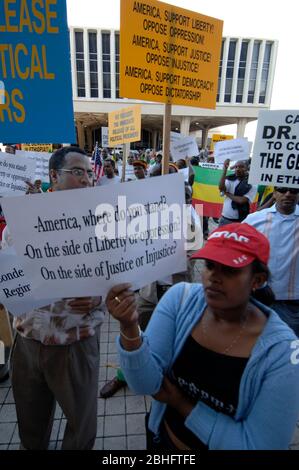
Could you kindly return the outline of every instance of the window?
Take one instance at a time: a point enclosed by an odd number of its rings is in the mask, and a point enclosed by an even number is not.
[[[270,64],[272,45],[269,41],[266,44],[264,58],[261,77],[260,92],[259,99],[259,103],[265,103],[265,100],[267,88],[268,79]]]
[[[237,89],[236,98],[236,102],[241,103],[242,103],[243,97],[244,82],[245,78],[246,65],[248,49],[248,41],[242,41],[239,66],[238,75]]]
[[[120,43],[120,37],[118,33],[116,33],[115,36],[115,82],[116,94],[116,98],[119,98],[119,67],[120,55],[119,51]]]
[[[84,53],[83,36],[83,32],[75,32],[75,39],[76,57],[76,61],[77,83],[77,93],[78,97],[84,97],[86,96],[85,89],[85,76]]]
[[[89,54],[90,76],[90,96],[93,97],[98,97],[98,73],[97,50],[97,33],[90,32],[89,35]]]
[[[218,79],[218,89],[216,101],[219,102],[220,95],[221,79],[222,70],[223,56],[224,40],[222,40],[222,44],[220,58],[219,70]]]
[[[110,52],[110,33],[102,33],[102,54],[103,76],[103,97],[106,98],[111,98],[111,75]]]
[[[226,74],[225,93],[224,100],[226,102],[230,102],[231,100],[232,83],[233,79],[234,65],[235,60],[236,44],[236,40],[231,40],[230,43],[229,48],[227,65]]]
[[[255,90],[257,73],[259,56],[260,50],[260,42],[258,41],[254,41],[254,45],[253,50],[251,67],[250,74],[249,82],[248,95],[247,102],[249,103],[253,103]]]

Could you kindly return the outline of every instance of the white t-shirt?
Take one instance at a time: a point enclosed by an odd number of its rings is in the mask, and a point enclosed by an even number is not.
[[[119,183],[121,182],[121,178],[119,176],[115,175],[113,178],[109,178],[106,176],[101,177],[98,181],[97,184],[97,186],[102,186],[106,185]]]
[[[239,219],[239,214],[237,209],[233,209],[232,206],[232,201],[229,197],[225,197],[223,205],[222,216],[223,216],[229,219],[235,219],[235,220]],[[232,181],[226,179],[225,182],[226,191],[232,194],[234,194],[236,186],[240,183],[239,179]],[[245,197],[249,200],[249,204],[253,202],[256,194],[257,188],[256,186],[252,186],[248,193],[244,194],[244,198]]]
[[[188,167],[186,168],[179,169],[179,173],[182,173],[184,176],[185,183],[186,181],[188,184],[189,180],[189,169]]]

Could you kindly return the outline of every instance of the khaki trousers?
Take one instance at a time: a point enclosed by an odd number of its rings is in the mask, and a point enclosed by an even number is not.
[[[94,336],[82,341],[64,346],[46,346],[37,341],[24,338],[17,334],[13,350],[11,363],[12,371],[12,385],[16,406],[20,438],[22,446],[26,449],[47,449],[52,429],[56,402],[60,405],[67,420],[62,446],[63,450],[73,450],[92,449],[96,437],[97,425],[97,404],[100,346],[99,339],[100,328],[98,327]]]

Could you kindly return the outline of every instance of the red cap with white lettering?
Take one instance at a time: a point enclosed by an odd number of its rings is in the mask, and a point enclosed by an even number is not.
[[[218,228],[211,233],[204,247],[192,255],[191,258],[196,259],[208,259],[230,267],[240,268],[249,265],[256,259],[265,264],[269,261],[270,247],[268,239],[260,232],[253,227],[245,223],[232,223]]]

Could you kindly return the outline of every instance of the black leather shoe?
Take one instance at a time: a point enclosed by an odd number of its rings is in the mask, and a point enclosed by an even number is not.
[[[103,398],[107,398],[111,397],[121,389],[125,387],[127,385],[125,381],[120,380],[116,377],[113,378],[113,379],[105,384],[100,391],[100,397]]]

